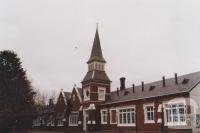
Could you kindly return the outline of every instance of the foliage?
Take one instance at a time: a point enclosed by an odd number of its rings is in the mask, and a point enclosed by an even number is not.
[[[6,50],[4,51],[0,51],[0,128],[3,129],[11,129],[13,126],[24,127],[30,126],[32,117],[35,113],[34,100],[33,100],[35,93],[32,88],[31,83],[28,79],[26,75],[26,71],[22,68],[22,64],[16,53],[12,51]]]

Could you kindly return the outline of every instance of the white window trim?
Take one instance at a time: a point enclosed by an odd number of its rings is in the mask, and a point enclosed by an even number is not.
[[[105,87],[98,87],[98,100],[102,100],[105,101],[106,89]],[[105,91],[104,92],[104,97],[102,98],[99,97],[100,91],[101,90]]]
[[[84,101],[89,101],[90,99],[90,87],[89,86],[85,88],[84,88],[83,92],[84,90]],[[86,91],[89,90],[89,97],[86,97]]]
[[[64,124],[63,120],[58,120],[58,125],[56,125],[61,127],[65,125]]]
[[[117,121],[117,126],[122,127],[136,126],[136,110],[135,105],[130,105],[132,106],[126,106],[117,108],[117,117],[118,123]],[[134,123],[130,124],[120,124],[119,121],[119,110],[124,109],[129,109],[130,108],[134,108],[134,112],[135,110],[134,115],[135,115],[134,118],[135,118]]]
[[[70,116],[71,114],[69,116],[69,126],[71,127],[78,126],[78,122],[77,124],[70,124]],[[70,113],[76,113],[78,114],[78,116],[79,116],[79,113],[80,112],[76,112],[74,111]],[[80,118],[78,117],[78,119]],[[77,121],[78,121],[78,120],[77,120]]]
[[[108,118],[108,110],[106,109],[101,109],[101,124],[107,124]],[[105,112],[106,110],[107,116],[107,121],[105,123],[103,120],[103,115],[102,115],[104,110]]]
[[[113,108],[111,108],[109,112],[110,116],[110,124],[118,124],[117,123],[117,109]],[[112,111],[116,111],[116,117],[115,115],[116,119],[116,122],[114,123],[112,121],[112,114],[111,113]]]
[[[144,123],[146,124],[155,123],[155,113],[154,109],[155,109],[154,103],[145,103],[147,104],[143,104],[144,116]],[[147,120],[147,113],[145,108],[148,107],[152,107],[153,105],[153,120]]]
[[[186,106],[186,99],[184,98],[177,98],[173,99],[169,101],[165,101],[163,102],[164,114],[164,123],[165,121],[164,126],[186,126],[187,124],[187,120],[184,121],[186,122],[172,122],[174,121],[170,122],[167,122],[167,119],[165,105],[168,104],[174,104],[183,103],[185,108]],[[185,119],[187,119],[187,116],[186,118],[187,114],[185,112]]]

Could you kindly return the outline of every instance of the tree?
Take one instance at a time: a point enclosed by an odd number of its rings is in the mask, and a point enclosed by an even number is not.
[[[45,93],[42,93],[38,88],[36,91],[36,94],[34,98],[35,102],[37,106],[37,107],[41,107],[46,106],[47,98],[48,98],[46,94],[45,96]]]
[[[4,51],[0,51],[0,130],[10,130],[14,127],[20,128],[18,127],[24,128],[29,127],[32,122],[32,117],[35,112],[34,102],[33,98],[34,98],[35,93],[32,88],[30,80],[28,79],[26,75],[26,71],[22,68],[22,64],[16,53],[12,51],[6,50]]]

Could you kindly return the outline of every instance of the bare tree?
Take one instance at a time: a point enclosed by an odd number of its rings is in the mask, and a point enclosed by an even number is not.
[[[38,88],[36,91],[35,101],[38,106],[45,106],[47,102],[47,98],[48,98],[46,94],[43,92],[41,92]]]

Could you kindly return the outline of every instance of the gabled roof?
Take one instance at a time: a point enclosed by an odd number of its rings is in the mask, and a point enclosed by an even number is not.
[[[80,101],[81,103],[82,101],[82,97],[83,93],[82,95],[82,89],[78,87],[76,87],[74,88],[77,94]]]
[[[99,36],[98,32],[98,28],[97,27],[94,40],[93,45],[93,46],[90,58],[87,63],[89,63],[93,61],[95,61],[106,62],[104,58],[103,57],[102,51],[101,48]]]
[[[77,89],[82,99],[83,93],[82,88],[77,87]]]
[[[71,92],[65,92],[61,91],[61,93],[64,99],[66,106],[67,104],[67,99],[68,101],[71,97]]]
[[[65,97],[68,101],[71,97],[71,92],[64,92]]]
[[[110,80],[105,72],[105,71],[94,70],[92,71],[87,72],[87,73],[82,82],[88,81],[91,80],[96,80],[105,81],[109,81],[110,83]]]
[[[126,89],[122,91],[119,90],[119,96],[117,96],[117,91],[115,91],[111,92],[111,99],[106,102],[105,104],[109,104],[121,102],[138,100],[141,99],[151,98],[159,96],[163,96],[167,95],[178,94],[191,91],[200,81],[200,72],[196,72],[191,74],[183,75],[178,77],[178,84],[175,84],[175,80],[174,78],[166,79],[165,82],[166,86],[164,88],[163,86],[163,82],[162,80],[150,83],[148,83],[144,84],[144,91],[142,91],[142,86],[140,85],[135,87],[135,91],[133,94],[133,88],[131,87]],[[185,82],[186,81],[188,82]]]

